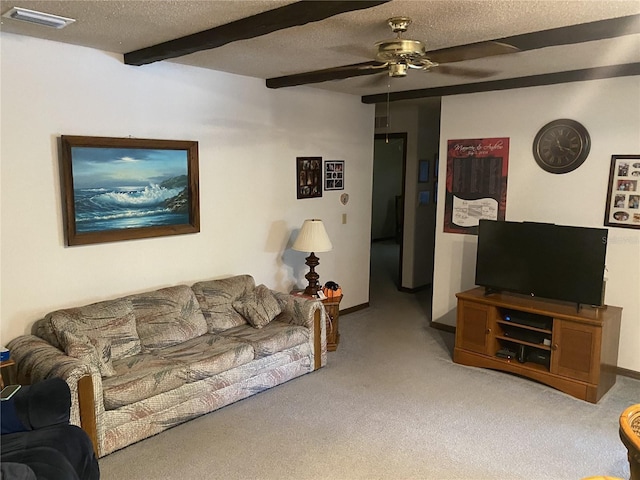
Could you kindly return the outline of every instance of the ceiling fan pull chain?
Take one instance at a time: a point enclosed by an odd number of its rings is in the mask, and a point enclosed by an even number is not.
[[[390,143],[389,142],[390,110],[390,89],[391,85],[390,80],[391,77],[387,76],[387,95],[386,110],[387,108],[386,117],[386,144]]]

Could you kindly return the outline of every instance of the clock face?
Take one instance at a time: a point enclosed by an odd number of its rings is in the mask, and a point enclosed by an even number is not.
[[[570,172],[579,167],[587,158],[590,148],[590,137],[584,126],[574,120],[566,119],[559,119],[551,122],[544,126],[537,134],[534,140],[533,147],[534,158],[540,167],[549,172],[558,174]]]

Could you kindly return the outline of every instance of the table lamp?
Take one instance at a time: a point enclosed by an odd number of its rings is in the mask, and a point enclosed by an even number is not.
[[[319,263],[318,257],[316,257],[314,252],[324,252],[332,250],[332,245],[321,219],[308,219],[305,220],[295,241],[292,247],[295,251],[310,252],[310,255],[306,259],[306,264],[311,269],[305,276],[309,283],[304,292],[305,295],[311,295],[315,296],[320,288],[318,284],[319,275],[315,272],[315,268]]]

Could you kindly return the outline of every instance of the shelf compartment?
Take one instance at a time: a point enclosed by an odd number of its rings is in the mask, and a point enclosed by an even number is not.
[[[550,335],[552,334],[552,329],[544,329],[530,326],[516,323],[512,321],[502,320],[504,319],[500,319],[496,321],[500,325],[505,325],[510,327],[522,329]]]
[[[525,345],[533,348],[537,348],[542,350],[551,351],[551,347],[543,344],[538,344],[518,339],[513,337],[501,335],[496,335],[495,338],[506,341],[516,344],[520,345]]]

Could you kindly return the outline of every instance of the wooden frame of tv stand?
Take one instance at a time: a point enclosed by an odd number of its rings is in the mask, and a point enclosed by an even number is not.
[[[575,303],[561,302],[522,295],[505,293],[493,293],[486,296],[484,288],[478,287],[457,294],[457,320],[454,362],[470,366],[482,367],[510,372],[541,382],[580,399],[595,403],[615,384],[622,308],[610,306],[597,307],[583,306],[578,310]],[[505,341],[551,352],[549,367],[531,362],[521,363],[514,359],[509,360],[495,356]],[[505,310],[528,313],[553,318],[552,329],[538,329],[502,319]],[[550,345],[536,344],[514,338],[505,338],[501,325],[508,325],[512,328],[539,332],[551,339]]]

